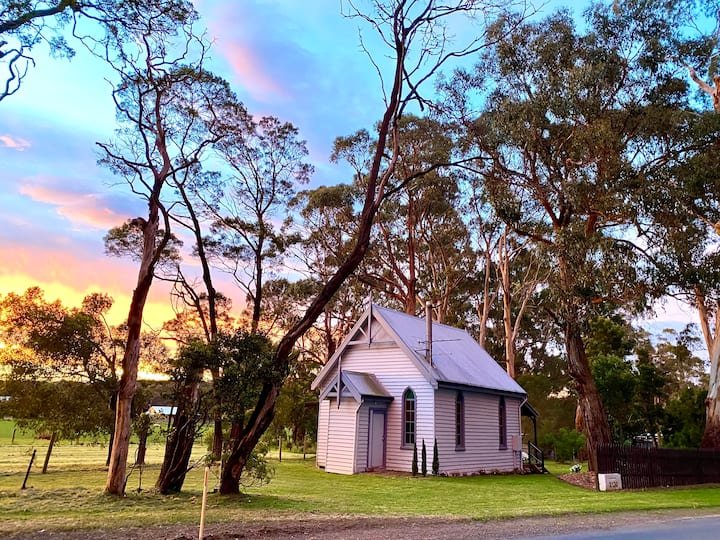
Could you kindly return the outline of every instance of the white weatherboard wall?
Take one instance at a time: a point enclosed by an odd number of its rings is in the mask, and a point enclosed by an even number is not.
[[[434,391],[424,376],[402,350],[396,346],[380,347],[376,346],[370,347],[359,345],[347,349],[342,359],[342,369],[373,373],[386,390],[394,397],[387,410],[386,469],[391,470],[411,472],[413,448],[402,448],[402,396],[407,387],[411,388],[416,395],[416,431],[418,454],[420,456],[422,440],[425,439],[428,453],[428,469],[430,469],[434,432]]]
[[[324,469],[328,472],[344,474],[351,474],[355,473],[356,443],[356,420],[359,404],[351,397],[344,397],[338,409],[336,399],[329,400],[328,419],[327,456]]]
[[[436,392],[436,426],[440,471],[449,474],[470,474],[497,470],[502,471],[512,471],[519,465],[512,449],[512,435],[520,436],[519,411],[521,401],[505,397],[507,448],[501,449],[499,445],[499,396],[467,391],[463,392],[465,411],[465,443],[464,450],[457,450],[455,444],[455,402],[457,391],[443,389]]]
[[[363,403],[359,408],[357,418],[358,426],[357,431],[356,472],[363,472],[367,471],[368,450],[369,435],[368,431],[369,423],[369,406],[367,403]]]
[[[326,399],[319,402],[318,420],[317,441],[316,458],[316,462],[319,467],[325,467],[327,454],[327,440],[329,416],[329,412],[330,400]]]

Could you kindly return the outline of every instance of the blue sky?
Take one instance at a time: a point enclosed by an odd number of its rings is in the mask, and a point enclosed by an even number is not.
[[[48,299],[60,298],[69,305],[77,304],[86,293],[105,289],[116,299],[115,318],[125,317],[136,273],[133,263],[104,256],[102,239],[107,229],[143,212],[142,206],[108,172],[97,165],[96,141],[109,141],[115,127],[115,111],[110,96],[109,69],[78,46],[73,60],[53,59],[40,49],[35,52],[36,67],[30,71],[19,92],[0,103],[0,159],[3,164],[0,176],[0,295],[36,284],[46,290]],[[348,180],[347,172],[329,164],[328,158],[334,138],[373,124],[383,107],[373,69],[359,48],[356,22],[341,17],[339,0],[321,0],[311,10],[306,3],[289,0],[246,0],[240,2],[201,0],[195,2],[212,41],[210,69],[226,78],[249,111],[255,116],[272,115],[297,125],[310,150],[310,160],[316,167],[313,185]],[[165,291],[160,286],[154,291],[150,309],[156,313],[156,324],[171,316]]]
[[[96,142],[110,140],[115,126],[108,67],[79,48],[73,60],[52,59],[38,49],[35,68],[31,70],[19,93],[0,102],[0,255],[0,293],[21,292],[30,285],[41,285],[49,299],[60,298],[68,305],[77,305],[84,295],[99,290],[108,292],[117,300],[113,315],[117,322],[126,316],[137,267],[131,262],[105,257],[101,239],[109,228],[144,212],[141,203],[127,192],[108,172],[96,165]],[[341,16],[341,0],[316,0],[310,3],[293,0],[196,0],[196,4],[213,44],[210,69],[226,78],[252,115],[272,115],[296,125],[308,145],[316,171],[312,186],[348,180],[347,171],[331,165],[328,159],[334,138],[363,128],[371,129],[384,109],[376,72],[359,45],[357,21]],[[155,286],[148,306],[154,327],[171,316],[166,290]],[[363,38],[372,38],[366,27]]]

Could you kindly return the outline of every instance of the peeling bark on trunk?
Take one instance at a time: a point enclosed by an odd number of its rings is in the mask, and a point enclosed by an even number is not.
[[[515,334],[512,322],[512,285],[510,281],[509,263],[507,258],[501,258],[499,267],[503,292],[503,316],[506,368],[507,373],[512,379],[516,379],[515,360]]]
[[[492,263],[490,244],[488,243],[485,250],[485,269],[483,285],[483,292],[482,301],[478,302],[477,310],[480,321],[478,341],[481,347],[485,347],[487,331],[487,326],[490,315],[492,305],[497,295],[490,293],[490,270]]]
[[[715,449],[720,449],[720,408],[718,402],[720,387],[720,344],[717,333],[710,354],[711,366],[707,397],[705,402],[706,408],[706,423],[701,445],[702,448]]]
[[[159,226],[159,206],[156,200],[151,200],[148,220],[143,226],[143,256],[139,270],[137,286],[133,293],[128,316],[128,333],[126,349],[122,361],[122,375],[120,379],[116,408],[115,437],[111,453],[105,490],[107,494],[123,495],[125,491],[126,471],[132,422],[131,416],[133,399],[136,391],[143,311],[152,282],[156,257],[156,239]]]
[[[156,486],[161,494],[176,493],[181,492],[187,472],[196,433],[196,427],[194,419],[186,414],[176,416],[177,420],[173,424],[173,432],[169,435],[167,440],[164,459]]]
[[[710,374],[707,397],[705,402],[706,408],[706,424],[701,443],[701,448],[720,448],[720,408],[718,404],[720,388],[720,301],[714,306],[715,318],[714,332],[711,326],[711,320],[710,310],[707,305],[707,298],[700,286],[695,286],[694,292],[695,296],[695,302],[703,335],[710,359]]]
[[[592,375],[579,328],[572,322],[566,322],[565,335],[569,372],[575,384],[587,441],[589,465],[590,470],[597,471],[597,448],[599,444],[606,444],[611,442],[611,433],[606,413]]]
[[[200,381],[202,374],[202,368],[194,368],[187,376],[183,397],[178,406],[173,421],[171,431],[167,439],[163,461],[156,485],[159,491],[164,494],[181,492],[188,469],[190,457],[197,433],[197,411],[199,399]]]
[[[516,379],[515,360],[515,353],[516,355],[513,327],[511,319],[511,298],[506,293],[503,298],[504,312],[503,321],[504,323],[505,337],[504,336],[505,346],[506,370],[508,374],[512,379]]]
[[[258,416],[258,422],[248,423],[248,428],[244,430],[242,425],[238,422],[233,422],[230,435],[230,452],[222,470],[219,490],[220,494],[231,495],[239,493],[241,476],[252,451],[258,443],[260,438],[270,424],[274,411],[274,404],[279,394],[280,386],[274,386],[277,390],[276,394],[269,393],[267,399],[272,401],[270,408],[265,407],[265,411],[262,416]],[[270,405],[267,400],[265,405]]]
[[[149,432],[149,428],[143,428],[138,434],[138,449],[135,462],[135,466],[144,466],[147,447],[147,440]]]

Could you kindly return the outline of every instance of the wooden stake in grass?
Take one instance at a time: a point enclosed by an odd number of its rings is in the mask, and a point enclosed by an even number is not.
[[[34,448],[28,467],[21,489],[26,489],[26,483],[33,463],[36,455],[36,451]]]
[[[204,474],[203,491],[202,501],[201,508],[201,514],[199,532],[199,540],[203,540],[204,536],[205,519],[208,489],[208,481],[209,477],[210,467],[206,466]]]
[[[48,448],[46,454],[42,470],[42,474],[46,474],[50,458],[55,444],[57,440],[57,435],[54,431],[51,436]]]

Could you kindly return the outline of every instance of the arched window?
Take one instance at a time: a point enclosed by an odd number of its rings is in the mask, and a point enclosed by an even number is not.
[[[464,419],[465,415],[464,396],[461,392],[457,392],[455,403],[455,442],[456,450],[464,450],[465,446],[465,430]]]
[[[405,390],[403,397],[403,438],[402,436],[403,445],[412,447],[415,443],[416,439],[416,398],[413,390],[409,388]]]
[[[507,438],[506,415],[506,406],[504,397],[500,397],[498,410],[499,426],[499,445],[500,449],[507,449]]]

